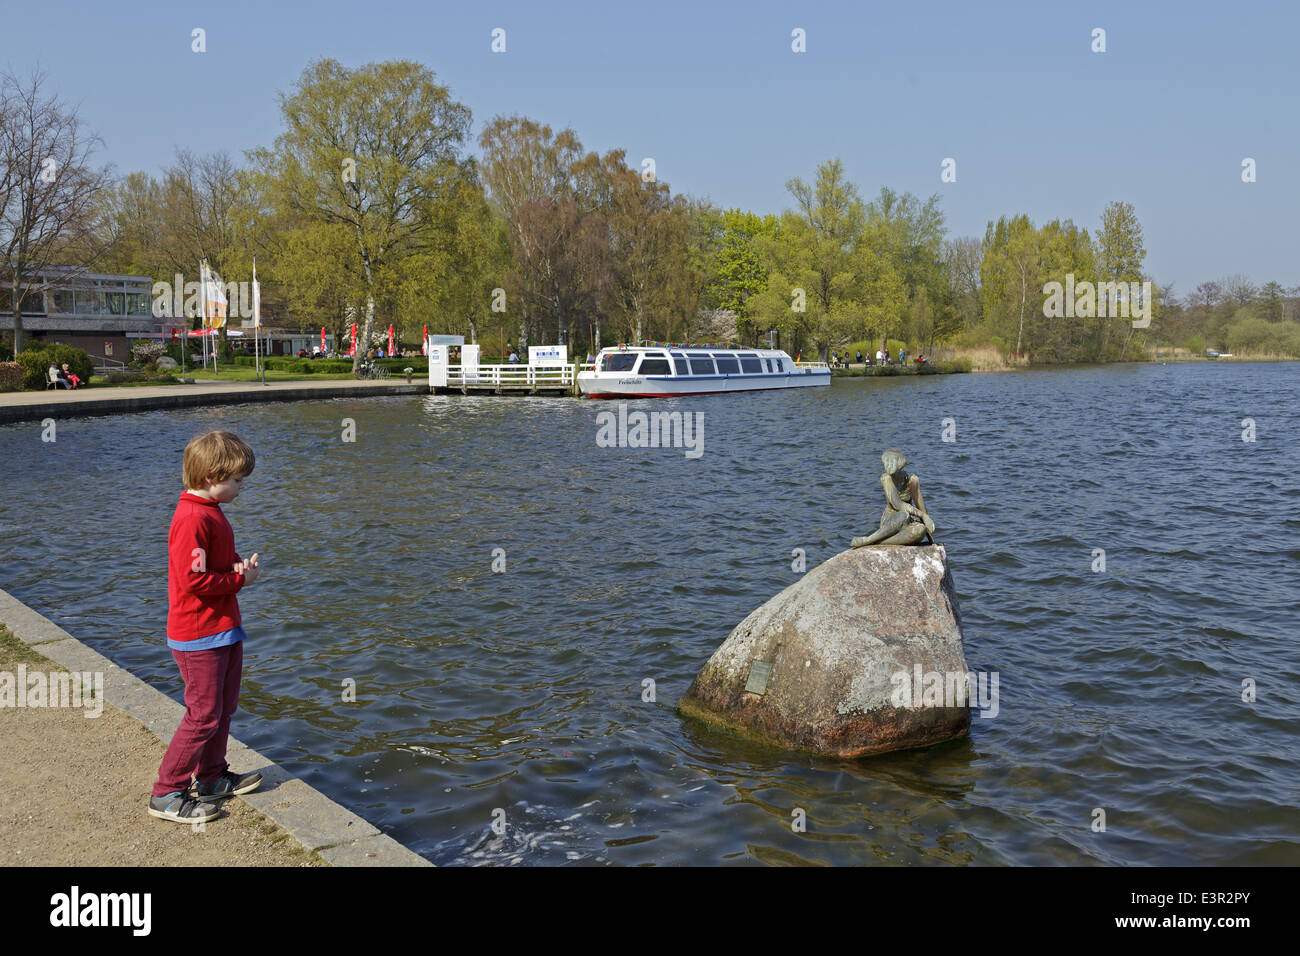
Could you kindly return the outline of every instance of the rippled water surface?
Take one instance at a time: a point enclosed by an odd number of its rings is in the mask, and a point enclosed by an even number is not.
[[[704,452],[596,447],[596,415],[611,404],[561,399],[409,397],[238,406],[61,421],[51,444],[36,423],[0,426],[0,585],[178,700],[182,687],[165,643],[167,528],[180,486],[180,451],[197,431],[229,426],[257,449],[258,467],[228,512],[241,554],[262,553],[263,577],[240,596],[247,632],[245,685],[234,733],[437,864],[1300,863],[1299,716],[1300,364],[1191,364],[836,382],[828,389],[628,403],[630,408],[703,412]],[[791,550],[804,548],[811,568],[879,521],[881,449],[905,447],[948,552],[961,604],[970,667],[1000,673],[1000,711],[958,742],[858,761],[823,760],[766,749],[683,720],[673,708],[697,670],[746,613],[795,580]],[[343,418],[356,421],[356,442],[340,441]],[[793,809],[806,810],[807,832],[791,831]],[[494,809],[505,810],[506,835],[491,831]],[[955,420],[956,442],[941,441],[943,419]],[[341,702],[345,680],[356,681],[356,703]],[[1257,441],[1242,442],[1244,418],[1254,419]],[[1106,572],[1092,573],[1096,548],[1105,549]],[[642,701],[644,679],[655,680],[656,702]],[[491,571],[496,548],[505,549],[505,573]],[[1106,832],[1093,832],[1096,807],[1106,811]],[[1245,679],[1255,681],[1257,700],[1242,701]]]

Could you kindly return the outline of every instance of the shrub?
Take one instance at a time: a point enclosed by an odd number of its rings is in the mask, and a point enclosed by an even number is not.
[[[90,379],[94,366],[91,357],[83,350],[70,346],[41,342],[36,342],[25,348],[17,358],[24,372],[23,388],[31,390],[44,390],[46,386],[45,373],[51,364],[68,364],[70,371],[87,383]]]
[[[1228,328],[1226,337],[1229,350],[1234,352],[1261,351],[1266,349],[1275,331],[1272,324],[1261,318],[1244,318]]]
[[[394,357],[375,360],[378,364],[386,367],[392,372],[404,372],[405,368],[410,367],[416,372],[428,374],[428,361],[426,356],[418,356]],[[483,364],[492,364],[485,360]],[[505,364],[503,360],[499,364]]]
[[[0,391],[14,391],[22,388],[25,376],[22,364],[18,362],[4,361],[0,363]]]
[[[8,342],[0,341],[0,361],[7,362],[15,360],[12,347]]]
[[[106,378],[109,384],[121,384],[133,382],[140,382],[150,380],[147,374],[143,369],[129,368],[128,369],[113,371],[109,372]]]
[[[157,360],[167,352],[166,346],[162,342],[153,340],[143,340],[132,346],[133,363],[146,368],[151,368],[155,367]]]

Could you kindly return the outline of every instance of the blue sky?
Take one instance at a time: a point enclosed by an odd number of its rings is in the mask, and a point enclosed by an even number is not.
[[[450,3],[402,0],[287,2],[0,3],[0,65],[24,72],[39,60],[59,92],[106,141],[103,157],[123,173],[139,169],[157,173],[179,148],[232,153],[272,143],[280,128],[277,91],[290,91],[309,60],[330,56],[350,66],[386,59],[418,59],[474,113],[474,138],[494,115],[518,113],[559,128],[571,126],[588,150],[626,149],[630,162],[653,156],[659,177],[678,191],[762,213],[789,207],[788,178],[811,179],[819,162],[838,155],[866,199],[884,185],[923,196],[940,193],[951,235],[982,236],[988,219],[1024,211],[1037,223],[1060,216],[1094,231],[1108,200],[1132,201],[1145,228],[1148,271],[1183,295],[1200,281],[1239,271],[1256,280],[1300,284],[1295,236],[1300,217],[1297,33],[1300,5],[1284,3],[954,3],[681,3]],[[207,53],[191,53],[191,29],[206,29]],[[491,30],[506,29],[506,53],[491,53]],[[807,53],[791,52],[791,30],[805,29]],[[945,157],[956,159],[957,182],[939,181]],[[1257,182],[1241,182],[1241,161],[1256,159]],[[1090,51],[1095,27],[1106,29],[1107,53]]]

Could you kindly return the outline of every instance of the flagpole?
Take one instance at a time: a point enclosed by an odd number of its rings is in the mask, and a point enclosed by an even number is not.
[[[201,288],[201,319],[200,328],[203,357],[203,365],[205,373],[207,369],[207,338],[206,334],[207,324],[207,275],[206,260],[201,260],[200,266],[201,274],[200,282]]]
[[[253,286],[255,337],[255,354],[257,365],[257,371],[263,385],[265,385],[264,372],[260,354],[260,297],[256,274],[256,260],[254,255],[253,260]]]

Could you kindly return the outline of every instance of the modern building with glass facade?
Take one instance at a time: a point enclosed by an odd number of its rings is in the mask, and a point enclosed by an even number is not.
[[[55,267],[37,275],[48,291],[28,295],[23,302],[22,319],[25,341],[30,342],[50,342],[74,346],[87,352],[98,366],[116,366],[130,361],[129,347],[136,339],[161,337],[160,321],[151,314],[152,281],[149,277],[82,273],[75,269]],[[14,327],[11,290],[0,288],[0,332],[12,333]]]

